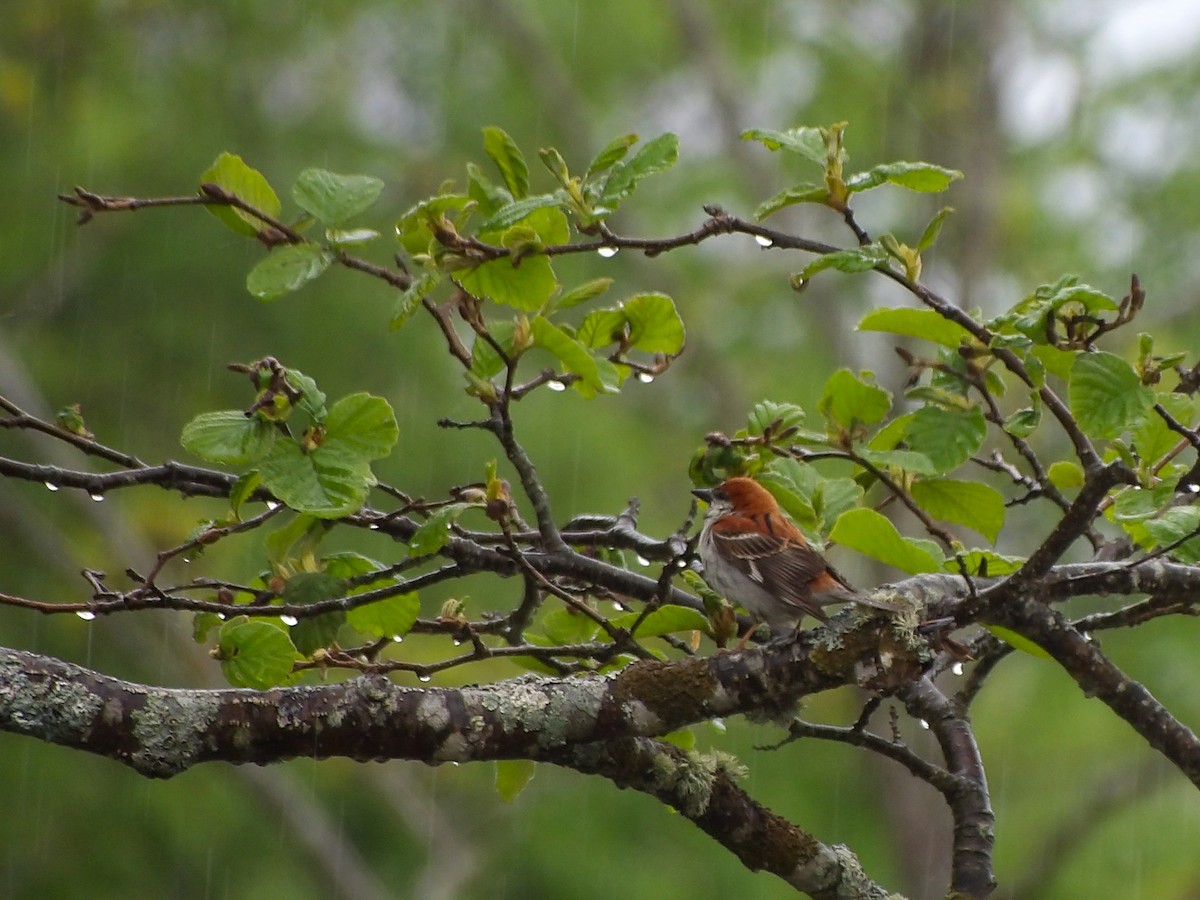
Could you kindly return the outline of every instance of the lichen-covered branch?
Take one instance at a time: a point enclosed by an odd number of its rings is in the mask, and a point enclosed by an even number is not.
[[[0,650],[0,729],[116,759],[151,777],[170,777],[204,761],[265,763],[295,757],[416,760],[432,763],[512,758],[542,760],[566,746],[629,737],[656,737],[700,721],[752,711],[764,716],[782,716],[803,696],[850,683],[899,683],[918,662],[913,652],[906,656],[878,622],[848,623],[836,646],[811,637],[761,650],[663,662],[651,659],[630,665],[613,675],[561,679],[527,678],[458,689],[402,687],[377,674],[330,685],[281,688],[268,691],[167,689],[123,682],[57,659],[15,650]],[[882,644],[892,649],[886,655],[873,650]]]

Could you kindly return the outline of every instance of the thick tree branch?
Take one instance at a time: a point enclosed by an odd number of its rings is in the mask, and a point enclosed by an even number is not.
[[[664,662],[649,660],[629,665],[614,675],[555,679],[523,679],[459,689],[406,688],[375,674],[325,686],[283,688],[262,692],[244,690],[204,691],[159,688],[120,681],[56,659],[15,650],[0,650],[0,729],[114,758],[150,777],[169,777],[209,760],[264,763],[293,757],[420,760],[428,763],[513,758],[548,760],[547,752],[571,745],[627,737],[657,737],[695,722],[752,711],[765,716],[784,716],[800,697],[850,683],[891,690],[920,668],[920,647],[906,645],[901,629],[845,615],[830,629],[800,635],[797,640],[759,650]]]

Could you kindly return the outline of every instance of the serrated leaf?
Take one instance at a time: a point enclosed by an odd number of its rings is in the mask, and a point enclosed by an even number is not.
[[[752,129],[741,132],[740,139],[758,141],[772,151],[784,149],[797,153],[824,168],[827,154],[825,137],[820,128],[804,126],[782,131]]]
[[[289,578],[281,594],[281,598],[286,605],[306,605],[343,596],[346,591],[347,585],[343,579],[327,572],[298,572]]]
[[[614,280],[610,276],[593,279],[567,291],[556,300],[554,305],[556,309],[566,309],[576,306],[600,296],[610,288]]]
[[[906,437],[910,449],[928,457],[940,473],[949,472],[967,460],[980,449],[987,434],[987,425],[981,408],[975,406],[965,410],[952,410],[934,406],[924,406],[914,413],[907,429]]]
[[[576,339],[586,347],[595,348],[604,347],[617,342],[626,340],[628,321],[622,309],[617,307],[593,310],[585,316],[576,333]]]
[[[762,436],[767,428],[776,423],[779,430],[802,426],[805,419],[804,410],[798,405],[787,403],[776,403],[772,401],[760,401],[753,408],[748,419],[747,432],[748,436]]]
[[[384,184],[380,179],[365,175],[343,175],[317,168],[308,168],[301,172],[292,189],[293,198],[297,205],[327,225],[336,226],[369,208],[376,202],[382,191]]]
[[[265,456],[270,450],[279,433],[273,424],[256,415],[247,416],[241,410],[227,410],[200,414],[185,425],[180,438],[182,446],[190,452],[208,461],[228,465],[248,465]]]
[[[288,636],[281,628],[267,622],[240,617],[227,622],[221,627],[218,638],[218,654],[222,670],[229,683],[235,686],[264,690],[290,681],[293,663],[297,658],[296,650]]]
[[[311,657],[318,650],[329,647],[335,643],[339,632],[346,619],[345,611],[336,610],[316,616],[305,617],[289,628],[289,636],[292,643],[299,653],[306,657]]]
[[[634,134],[627,134],[614,139],[601,150],[590,163],[586,171],[585,178],[589,180],[606,171],[625,157],[628,151],[638,140],[638,136]]]
[[[872,425],[882,420],[891,407],[891,393],[875,384],[873,373],[864,371],[857,376],[846,367],[833,373],[825,385],[817,408],[825,417],[845,430],[857,424]]]
[[[1104,438],[1115,438],[1125,431],[1140,428],[1154,400],[1153,392],[1142,384],[1132,366],[1120,357],[1106,352],[1080,353],[1073,363],[1068,388],[1069,406],[1081,430],[1090,436]]]
[[[333,257],[318,245],[309,243],[286,245],[274,249],[250,271],[246,279],[246,288],[252,296],[267,300],[274,299],[296,290],[320,276],[328,267]]]
[[[1006,512],[1004,499],[1000,493],[985,484],[949,479],[923,479],[912,483],[911,490],[913,500],[932,517],[972,528],[994,543],[1005,520]]]
[[[1174,492],[1173,486],[1167,483],[1162,483],[1149,490],[1135,486],[1124,488],[1116,494],[1109,512],[1114,521],[1123,523],[1128,522],[1141,521],[1155,517]]]
[[[411,285],[401,293],[394,306],[389,324],[389,328],[394,331],[403,327],[421,305],[423,300],[440,284],[442,273],[435,271],[430,271],[423,274],[413,281]]]
[[[329,411],[319,441],[310,450],[293,441],[279,440],[259,465],[264,485],[289,508],[323,518],[336,518],[349,514],[361,506],[375,480],[370,469],[370,462],[387,454],[398,438],[398,428],[393,411],[384,399],[360,392],[341,399]]]
[[[261,475],[256,471],[252,470],[242,474],[236,479],[230,491],[230,507],[234,517],[240,517],[240,509],[253,495],[261,483]]]
[[[1144,523],[1147,532],[1158,547],[1164,547],[1192,536],[1171,551],[1170,556],[1185,564],[1192,564],[1200,559],[1200,538],[1195,537],[1200,525],[1200,507],[1192,506],[1175,506],[1166,510],[1159,516]]]
[[[675,134],[665,133],[644,144],[632,158],[622,165],[614,167],[605,182],[600,200],[603,206],[613,208],[633,192],[640,181],[649,176],[669,169],[676,162],[678,154],[678,138]]]
[[[383,638],[401,637],[408,633],[417,620],[420,610],[419,597],[414,591],[353,608],[347,612],[347,620],[351,627],[362,633]]]
[[[942,557],[931,552],[930,542],[918,542],[900,535],[891,522],[878,512],[870,509],[859,508],[850,510],[838,519],[829,535],[830,540],[857,551],[910,574],[919,574],[938,571],[942,568]]]
[[[946,190],[953,181],[963,177],[963,172],[924,162],[906,162],[902,161],[878,165],[867,171],[852,175],[845,181],[849,192],[860,192],[888,183],[919,192],[938,192]]]
[[[602,393],[611,391],[612,386],[604,380],[597,360],[581,342],[571,337],[560,328],[541,316],[537,316],[530,323],[534,344],[547,350],[558,359],[566,371],[580,376],[582,383],[594,391]]]
[[[672,605],[664,605],[646,615],[634,635],[639,638],[652,637],[681,632],[700,631],[709,632],[710,628],[707,618],[697,610],[687,607]],[[609,622],[617,628],[631,629],[641,613],[634,612],[612,618]]]
[[[856,452],[866,462],[878,467],[894,467],[914,475],[939,475],[943,470],[930,459],[926,454],[910,450],[875,450],[868,448],[858,448]]]
[[[761,221],[778,211],[790,206],[802,203],[816,203],[825,204],[830,194],[825,186],[811,183],[802,183],[777,193],[757,207],[754,214],[757,221]]]
[[[1048,660],[1054,659],[1046,650],[1036,643],[1010,629],[997,625],[985,624],[984,627],[997,638],[1012,647],[1031,656]]]
[[[516,200],[527,196],[529,185],[528,168],[523,155],[513,140],[503,129],[493,126],[483,128],[485,151],[498,168],[509,191]]]
[[[434,234],[431,222],[461,211],[472,201],[468,196],[459,194],[441,194],[418,203],[406,211],[397,222],[396,229],[398,239],[405,250],[413,256],[430,252]]]
[[[846,273],[853,273],[866,271],[887,263],[890,255],[880,243],[872,243],[859,247],[831,252],[818,257],[793,276],[794,281],[804,281],[810,279],[813,275],[830,268]]]
[[[1155,462],[1161,459],[1175,447],[1181,439],[1180,435],[1169,427],[1161,415],[1154,413],[1148,415],[1142,425],[1135,430],[1131,436],[1132,442],[1139,458],[1146,462]],[[1196,399],[1185,394],[1177,393],[1158,393],[1153,397],[1175,420],[1187,427],[1191,425],[1196,415]]]
[[[276,220],[282,210],[278,197],[262,174],[245,163],[240,156],[225,152],[220,154],[214,162],[200,177],[201,183],[214,183]],[[253,238],[266,224],[246,211],[229,206],[208,203],[205,208],[236,232]]]
[[[538,210],[560,208],[564,202],[562,197],[557,194],[548,194],[529,197],[514,201],[500,208],[489,218],[478,227],[481,233],[503,230],[525,219]],[[561,239],[547,242],[558,243],[565,243],[565,236]]]
[[[1040,400],[1035,393],[1034,398],[1034,405],[1017,410],[1004,421],[1003,428],[1007,433],[1020,438],[1028,437],[1037,428],[1041,418],[1041,407]]]
[[[622,310],[630,326],[629,339],[633,346],[648,353],[678,354],[683,348],[685,339],[684,324],[671,297],[660,293],[646,293],[633,296],[622,303]]]
[[[408,547],[414,556],[422,556],[435,553],[447,544],[451,537],[450,527],[467,509],[478,508],[479,504],[457,502],[448,504],[437,509],[422,523],[409,541]]]
[[[484,298],[524,311],[533,312],[544,306],[558,287],[549,259],[543,256],[531,256],[522,260],[518,268],[510,258],[500,258],[482,264],[457,276],[457,280],[463,288],[475,297]]]
[[[818,484],[813,496],[815,510],[822,522],[827,524],[835,522],[843,513],[858,506],[864,494],[864,488],[854,479],[846,477],[824,479]]]
[[[896,308],[882,308],[871,311],[858,322],[857,329],[861,331],[875,331],[921,338],[955,350],[971,335],[962,326],[945,318],[932,309]]]
[[[532,779],[536,771],[536,764],[533,760],[521,759],[502,759],[496,761],[496,790],[503,801],[510,803],[516,799]]]

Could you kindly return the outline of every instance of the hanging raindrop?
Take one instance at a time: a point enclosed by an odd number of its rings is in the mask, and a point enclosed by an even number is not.
[[[756,235],[755,238],[756,243],[760,246],[766,248],[773,246],[773,240],[769,237],[762,235]]]
[[[612,258],[618,253],[619,247],[604,246],[597,249],[597,254],[604,258]]]
[[[95,612],[83,610],[75,613],[81,619],[85,621],[92,621],[97,617]]]
[[[45,486],[48,490],[52,492],[56,492],[61,488],[57,485],[49,481],[45,482]]]
[[[280,621],[284,624],[290,627],[297,625],[298,621],[297,617],[285,614],[280,616]]]

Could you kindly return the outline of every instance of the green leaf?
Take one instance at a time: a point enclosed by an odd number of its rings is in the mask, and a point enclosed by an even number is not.
[[[1039,425],[1041,418],[1041,403],[1038,395],[1034,393],[1032,406],[1019,409],[1009,416],[1004,422],[1003,427],[1004,431],[1015,437],[1024,438],[1029,436]]]
[[[678,354],[683,348],[685,337],[684,324],[677,311],[672,298],[662,293],[646,293],[633,296],[622,303],[623,312],[630,326],[629,339],[633,346],[648,353]]]
[[[880,308],[870,312],[859,321],[857,329],[861,331],[875,331],[914,337],[930,341],[955,350],[971,336],[965,328],[930,309],[896,308]]]
[[[1076,357],[1081,354],[1077,351],[1065,351],[1050,345],[1038,345],[1029,350],[1030,358],[1038,360],[1049,373],[1064,380],[1068,379]]]
[[[987,549],[972,549],[959,555],[969,574],[973,576],[981,576],[985,574],[990,577],[1006,575],[1018,571],[1025,561],[1022,557],[1003,555]],[[962,574],[958,558],[950,557],[944,561],[944,570],[956,574]]]
[[[274,568],[285,568],[289,562],[313,555],[327,531],[326,523],[307,515],[297,515],[284,525],[268,534],[264,541],[268,560]]]
[[[888,183],[919,192],[938,192],[946,190],[953,181],[963,177],[963,172],[924,162],[895,162],[876,166],[865,172],[857,173],[847,178],[846,185],[851,192],[860,192]]]
[[[479,226],[480,233],[503,230],[525,219],[535,212],[542,209],[557,209],[563,205],[563,200],[558,194],[548,194],[529,197],[514,201],[500,208],[489,218]],[[565,235],[561,240],[547,241],[549,243],[565,243]],[[565,230],[565,219],[563,231]]]
[[[317,244],[304,243],[286,245],[273,250],[251,270],[246,279],[246,287],[250,294],[261,299],[274,299],[296,290],[318,277],[326,270],[333,257]]]
[[[502,759],[496,761],[496,790],[503,801],[511,803],[517,798],[534,776],[536,769],[536,764],[533,760],[521,759]]]
[[[1181,439],[1179,434],[1169,428],[1162,416],[1155,413],[1147,416],[1142,425],[1135,430],[1131,436],[1133,444],[1140,459],[1149,463],[1157,462],[1173,449]],[[1159,393],[1154,396],[1155,401],[1163,406],[1172,417],[1186,427],[1191,425],[1196,416],[1197,403],[1195,398],[1181,393]]]
[[[423,556],[435,553],[449,543],[451,536],[450,527],[467,509],[479,508],[480,504],[457,502],[448,504],[437,509],[422,523],[409,541],[409,548],[414,556]]]
[[[341,597],[346,593],[347,586],[345,580],[327,572],[299,572],[289,578],[280,597],[286,605],[307,605],[321,601]]]
[[[413,256],[430,252],[434,237],[432,223],[440,218],[461,212],[471,201],[468,196],[459,194],[443,194],[419,202],[404,213],[398,221],[396,227],[398,239],[405,250]]]
[[[201,612],[194,615],[193,620],[193,638],[196,643],[201,644],[205,644],[209,640],[208,636],[212,629],[220,627],[224,621],[217,614],[209,612]]]
[[[327,228],[325,232],[326,240],[337,247],[355,246],[368,243],[380,237],[379,232],[373,229],[367,228],[340,229],[332,228]]]
[[[805,281],[821,271],[832,268],[845,273],[853,273],[866,271],[887,263],[889,255],[884,247],[878,243],[872,243],[859,247],[831,252],[818,257],[793,276],[794,281]]]
[[[954,410],[933,406],[924,406],[914,413],[908,427],[906,436],[910,449],[926,456],[931,460],[939,473],[949,472],[964,462],[979,450],[987,434],[987,425],[981,408],[975,406],[965,410]]]
[[[1144,522],[1146,530],[1157,546],[1162,547],[1172,544],[1189,536],[1194,536],[1171,551],[1171,557],[1186,564],[1194,564],[1200,557],[1200,538],[1195,537],[1200,526],[1200,507],[1192,506],[1176,506],[1165,510],[1159,517]]]
[[[1132,366],[1120,357],[1107,352],[1079,353],[1072,367],[1068,388],[1069,406],[1081,430],[1090,436],[1104,438],[1115,438],[1125,431],[1140,428],[1154,400],[1153,392],[1142,384]]]
[[[816,203],[825,204],[830,194],[825,186],[811,183],[802,183],[777,193],[757,207],[754,214],[757,221],[761,221],[778,211],[786,207],[802,203]]]
[[[521,152],[513,140],[503,129],[493,126],[483,128],[485,151],[498,168],[509,191],[516,200],[527,196],[529,185],[528,167]]]
[[[248,416],[241,410],[228,410],[200,414],[185,425],[181,435],[181,444],[185,449],[211,462],[230,465],[248,465],[265,456],[270,450],[279,433],[273,424],[256,415]]]
[[[934,518],[967,526],[975,530],[994,543],[1005,520],[1006,511],[1004,499],[1000,493],[985,484],[949,479],[925,479],[912,483],[911,491],[914,501]]]
[[[614,387],[603,378],[598,362],[581,342],[572,338],[564,331],[542,316],[537,316],[530,323],[534,344],[547,350],[559,360],[566,371],[580,376],[582,384],[597,393],[613,393]]]
[[[585,316],[576,333],[576,339],[586,347],[597,348],[627,340],[628,336],[627,330],[628,320],[623,310],[617,307],[593,310]]]
[[[274,624],[259,620],[249,620],[244,617],[238,617],[227,622],[221,627],[218,638],[217,654],[225,677],[234,686],[265,690],[289,681],[297,654],[287,634]]]
[[[309,168],[302,171],[292,189],[293,198],[297,205],[327,225],[336,226],[369,208],[376,202],[384,186],[383,180],[365,175],[343,175],[317,168]]]
[[[415,623],[420,611],[419,597],[414,591],[385,599],[351,609],[347,614],[347,622],[359,632],[377,637],[392,638],[406,635]]]
[[[488,379],[499,373],[505,366],[504,360],[492,344],[481,336],[476,335],[472,347],[471,372],[481,378]],[[489,324],[488,329],[495,342],[511,356],[513,348],[513,341],[516,328],[516,322],[498,320]]]
[[[817,409],[829,420],[844,429],[851,429],[855,424],[872,425],[882,420],[891,407],[892,396],[890,392],[875,385],[873,373],[865,371],[856,375],[845,367],[833,373],[826,383]]]
[[[401,293],[394,306],[389,324],[389,329],[394,331],[403,327],[421,305],[423,301],[441,282],[442,273],[435,271],[427,271],[413,281],[410,286]]]
[[[945,220],[955,209],[951,207],[943,207],[934,216],[927,225],[920,238],[917,245],[917,251],[924,251],[935,243]]]
[[[1076,462],[1068,460],[1062,460],[1051,463],[1047,470],[1047,475],[1051,483],[1060,489],[1081,488],[1085,479],[1084,472],[1081,466]]]
[[[852,478],[844,477],[827,478],[819,482],[813,495],[814,510],[823,524],[833,523],[845,512],[858,506],[864,494],[864,488]]]
[[[327,414],[326,403],[326,396],[318,387],[314,379],[295,369],[288,369],[286,375],[287,384],[301,395],[295,405],[317,422],[324,420]]]
[[[748,419],[747,436],[762,436],[769,426],[776,425],[777,432],[801,426],[805,419],[805,414],[803,409],[797,405],[788,403],[778,403],[771,401],[760,401],[753,408]]]
[[[386,399],[362,392],[343,397],[331,407],[325,421],[325,441],[318,450],[333,448],[339,452],[352,453],[368,461],[387,456],[398,439],[399,431],[394,412]]]
[[[556,309],[566,309],[576,306],[600,296],[610,288],[614,280],[609,277],[601,277],[589,281],[575,287],[561,295],[554,304]]]
[[[917,574],[940,571],[942,567],[942,556],[931,551],[936,550],[936,546],[924,541],[920,542],[901,536],[889,520],[879,513],[870,509],[859,508],[850,510],[839,517],[829,535],[829,539],[910,574]]]
[[[398,437],[398,428],[393,411],[384,399],[360,392],[341,399],[330,409],[319,438],[311,449],[292,441],[277,440],[270,453],[259,465],[264,485],[289,508],[323,518],[337,518],[357,510],[365,500],[368,490],[376,482],[370,470],[370,461],[388,454]]]
[[[878,467],[893,467],[898,468],[909,474],[930,476],[940,474],[944,471],[929,458],[926,454],[909,450],[875,450],[868,448],[858,448],[856,452],[866,462]]]
[[[473,296],[487,299],[525,311],[536,311],[544,306],[558,287],[549,259],[543,256],[531,256],[522,260],[518,268],[510,258],[499,258],[482,264],[457,276],[460,285]]]
[[[1031,656],[1048,660],[1053,660],[1052,656],[1041,646],[1027,638],[1007,628],[998,625],[986,624],[983,626],[997,638],[1014,648]]]
[[[278,197],[262,174],[249,166],[239,156],[228,153],[221,153],[214,162],[200,177],[201,183],[214,183],[274,219],[278,219],[282,207]],[[229,227],[240,234],[253,237],[265,226],[264,222],[246,211],[225,205],[209,204],[205,207]]]
[[[546,645],[569,645],[589,642],[594,639],[599,629],[599,624],[589,617],[569,608],[557,608],[546,613],[541,620],[542,632],[546,640]]]
[[[648,614],[637,629],[635,636],[639,638],[652,637],[681,632],[700,631],[709,632],[709,624],[707,618],[697,610],[687,607],[672,605],[664,605]],[[616,627],[626,629],[632,628],[640,614],[635,612],[612,618],[609,623]]]
[[[346,612],[338,610],[315,616],[305,617],[289,628],[289,637],[296,650],[305,657],[310,657],[318,650],[329,647],[335,643],[339,632],[346,619]]]
[[[820,128],[806,126],[791,129],[785,132],[757,129],[751,129],[741,133],[741,139],[758,141],[772,151],[783,149],[800,154],[820,166],[825,167],[827,153],[825,136]]]
[[[669,169],[676,162],[678,154],[678,138],[675,134],[667,133],[655,138],[643,145],[635,155],[627,162],[614,167],[605,182],[600,200],[601,204],[607,207],[614,208],[625,198],[633,192],[640,181],[649,176]]]
[[[1149,490],[1134,486],[1122,489],[1116,494],[1110,512],[1113,519],[1120,523],[1141,521],[1155,517],[1174,492],[1173,485],[1162,483]]]
[[[252,470],[242,474],[236,479],[229,495],[231,512],[235,518],[240,516],[240,509],[250,499],[261,484],[261,475],[256,471]]]
[[[615,139],[605,146],[593,159],[586,170],[585,179],[589,180],[606,171],[624,158],[628,151],[638,140],[638,136],[634,134],[626,134]]]

